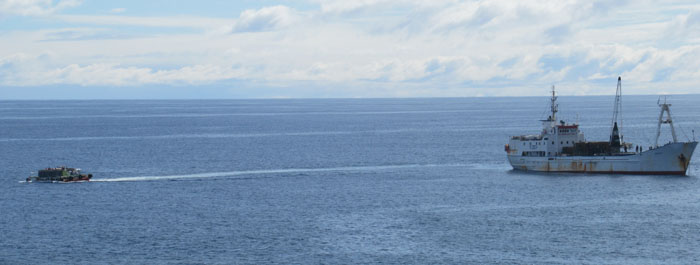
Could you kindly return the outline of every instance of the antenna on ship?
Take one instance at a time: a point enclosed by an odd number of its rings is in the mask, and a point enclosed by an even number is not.
[[[557,98],[555,91],[555,87],[556,86],[552,85],[552,89],[551,106],[551,110],[552,114],[550,120],[551,121],[556,121],[556,114],[558,111],[558,105],[556,102]]]
[[[621,109],[622,109],[621,104],[621,77],[618,77],[618,81],[617,85],[615,101],[613,114],[612,125],[612,130],[610,138],[610,143],[611,149],[617,147],[618,152],[621,145],[621,135],[620,133],[622,125],[622,122],[620,122],[620,126],[618,128],[618,116],[621,116]]]

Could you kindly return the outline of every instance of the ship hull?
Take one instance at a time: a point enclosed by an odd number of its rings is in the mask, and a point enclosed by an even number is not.
[[[69,182],[84,182],[88,181],[92,178],[92,174],[79,174],[81,175],[66,177],[68,176],[48,177],[32,176],[27,178],[26,181],[29,182],[42,182],[46,183]]]
[[[508,159],[512,167],[516,170],[543,172],[588,173],[621,174],[641,174],[664,175],[686,175],[692,156],[698,142],[688,142],[684,143],[670,143],[657,148],[639,153],[605,156],[567,156],[545,157],[532,157],[509,154]]]

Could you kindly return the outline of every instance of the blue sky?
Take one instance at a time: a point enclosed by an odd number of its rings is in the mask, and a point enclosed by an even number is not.
[[[561,95],[614,95],[617,76],[622,76],[624,94],[663,94],[700,93],[700,4],[696,1],[556,0],[528,1],[486,0],[480,1],[430,0],[396,0],[174,1],[5,0],[0,0],[0,98],[12,99],[83,98],[246,98],[518,96],[546,95],[550,85],[556,85]]]

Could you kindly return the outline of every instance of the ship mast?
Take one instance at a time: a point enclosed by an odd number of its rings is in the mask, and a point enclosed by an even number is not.
[[[621,136],[620,131],[622,126],[622,122],[620,122],[620,126],[618,128],[618,116],[621,116],[621,108],[622,108],[621,103],[621,77],[618,77],[618,81],[617,85],[615,101],[613,114],[612,125],[612,129],[610,139],[610,144],[611,148],[616,147],[618,148],[618,152],[621,145]]]
[[[558,98],[555,93],[555,87],[556,86],[552,85],[552,89],[551,106],[551,111],[552,113],[549,120],[552,121],[556,121],[556,114],[558,111],[558,105],[556,102],[557,98]]]
[[[664,103],[660,105],[660,98],[657,102],[657,103],[661,108],[661,114],[660,112],[657,128],[657,134],[655,143],[655,147],[658,147],[658,142],[661,132],[661,125],[662,123],[666,123],[670,125],[673,141],[675,144],[677,141],[677,139],[671,116],[670,108],[671,104],[667,104],[666,99],[666,97],[664,97]],[[666,120],[663,120],[663,116],[664,112],[666,112],[667,116]]]

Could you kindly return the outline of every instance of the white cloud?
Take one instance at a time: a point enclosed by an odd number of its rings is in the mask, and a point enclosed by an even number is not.
[[[0,3],[0,16],[5,15],[35,16],[48,15],[65,8],[74,7],[80,5],[82,1],[78,0],[61,0],[54,4],[54,1],[50,0],[2,0]]]
[[[144,16],[102,15],[56,15],[51,17],[60,21],[72,23],[80,23],[89,25],[122,26],[136,26],[170,28],[186,28],[203,29],[207,32],[227,33],[232,31],[235,32],[254,32],[267,31],[286,28],[301,20],[302,14],[293,9],[285,6],[278,5],[259,9],[251,9],[243,11],[238,18],[220,18],[188,16],[158,16],[154,17]],[[116,8],[111,10],[111,13],[119,13],[127,11],[123,8]]]
[[[700,9],[691,10],[692,9],[683,14],[680,14],[674,17],[670,22],[666,24],[664,31],[664,37],[668,39],[676,40],[685,40],[700,43]]]
[[[240,17],[238,18],[233,27],[233,32],[252,32],[265,31],[282,28],[292,25],[299,17],[295,10],[285,6],[279,5],[277,6],[265,7],[258,10],[247,10],[241,13]]]
[[[345,13],[355,12],[359,10],[378,6],[379,5],[386,5],[391,3],[391,1],[383,0],[357,0],[355,1],[319,1],[321,5],[321,11],[324,13],[340,14]],[[400,1],[394,2],[399,3]]]
[[[39,86],[44,85],[67,84],[87,86],[128,86],[148,84],[188,84],[195,85],[230,79],[246,77],[246,69],[213,65],[195,65],[166,70],[157,70],[147,67],[123,66],[112,64],[98,64],[83,65],[72,64],[62,67],[52,68],[41,62],[46,56],[31,57],[25,54],[18,54],[0,59],[0,69],[9,68],[16,70],[13,74],[2,76],[4,85],[17,86]]]
[[[152,27],[175,28],[201,28],[208,29],[232,23],[233,19],[183,16],[161,17],[142,17],[134,16],[112,15],[56,15],[52,17],[57,20],[66,22],[87,24],[92,26],[97,25],[126,26],[141,26]]]
[[[110,13],[121,13],[126,12],[127,9],[125,8],[114,8],[110,10]]]

